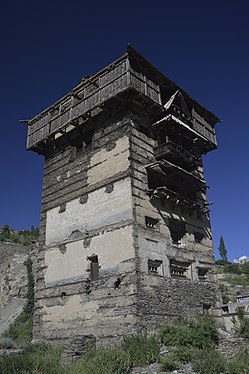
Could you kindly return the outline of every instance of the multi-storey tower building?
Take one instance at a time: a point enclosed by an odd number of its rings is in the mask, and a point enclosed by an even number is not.
[[[40,246],[37,261],[36,298],[34,325],[34,338],[41,340],[66,340],[73,336],[93,334],[100,345],[134,331],[138,328],[152,326],[177,316],[189,317],[196,312],[211,312],[217,305],[212,238],[206,192],[207,185],[203,177],[202,155],[216,148],[215,124],[219,119],[194,100],[185,92],[157,70],[139,54],[129,46],[126,54],[96,74],[85,78],[68,94],[28,122],[28,137],[27,148],[45,156],[40,235]]]

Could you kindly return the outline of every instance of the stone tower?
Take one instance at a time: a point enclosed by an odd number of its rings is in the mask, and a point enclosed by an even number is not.
[[[214,258],[205,180],[203,174],[202,155],[216,148],[215,124],[219,119],[194,100],[184,91],[157,70],[129,45],[126,54],[96,74],[84,77],[72,91],[28,122],[28,135],[27,148],[45,156],[40,233],[40,246],[37,260],[36,301],[34,324],[34,336],[36,340],[63,342],[75,336],[95,336],[98,346],[110,344],[142,327],[151,327],[177,316],[189,317],[194,313],[212,313],[217,305],[217,297],[214,267]]]

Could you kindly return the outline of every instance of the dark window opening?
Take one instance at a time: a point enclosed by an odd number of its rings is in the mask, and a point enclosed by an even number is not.
[[[147,228],[152,229],[158,231],[159,231],[159,220],[157,219],[155,219],[151,217],[145,216],[145,223]]]
[[[159,269],[160,267],[162,271],[162,263],[164,263],[160,260],[153,260],[149,259],[148,262],[148,269],[149,273],[155,274],[159,274],[160,273]]]
[[[221,308],[224,313],[229,313],[229,309],[227,305],[226,306],[222,306]]]
[[[201,243],[204,237],[204,234],[199,232],[194,232],[194,236],[196,244],[197,243]]]
[[[92,150],[90,149],[94,149],[94,133],[93,131],[89,131],[79,137],[74,140],[74,146],[75,144],[77,154],[85,153],[86,152]]]
[[[66,211],[66,203],[62,203],[59,208],[59,213],[62,213]]]
[[[209,304],[205,304],[204,302],[203,307],[203,314],[208,315],[210,311],[211,305]]]
[[[197,198],[197,189],[196,185],[191,182],[187,183],[182,183],[186,180],[181,177],[185,175],[170,175],[167,177],[164,175],[150,169],[147,169],[148,177],[148,186],[149,190],[154,190],[158,188],[159,187],[165,187],[169,190],[179,195],[179,198],[183,198],[185,197],[195,202],[196,202]]]
[[[171,236],[172,242],[173,244],[177,245],[181,244],[181,241],[185,234],[186,233],[185,222],[183,222],[179,220],[173,219],[169,219],[169,228]]]
[[[98,260],[98,256],[97,255],[87,256],[87,260],[90,261],[90,277],[91,281],[94,281],[99,279],[99,268],[100,268]]]
[[[170,272],[172,277],[181,278],[186,278],[187,271],[190,264],[185,262],[174,260],[176,259],[171,259],[170,262]]]
[[[204,268],[198,268],[198,276],[199,280],[203,281],[207,280],[208,269]]]

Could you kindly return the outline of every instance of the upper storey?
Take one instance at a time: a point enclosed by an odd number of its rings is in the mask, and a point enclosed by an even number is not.
[[[64,137],[70,140],[75,129],[79,129],[83,132],[87,121],[104,111],[111,112],[126,103],[128,109],[137,108],[141,111],[141,106],[148,116],[151,124],[155,131],[161,131],[166,127],[179,129],[179,133],[188,131],[202,142],[204,153],[213,149],[217,146],[214,126],[220,119],[200,105],[174,83],[164,76],[130,46],[128,46],[126,54],[93,76],[84,77],[81,81],[71,92],[36,116],[28,122],[28,131],[27,148],[45,154],[49,144],[57,142],[59,138]]]

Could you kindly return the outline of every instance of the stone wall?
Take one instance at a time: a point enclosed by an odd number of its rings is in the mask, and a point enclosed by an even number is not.
[[[146,119],[126,111],[125,115],[118,115],[95,123],[94,132],[90,143],[84,147],[69,147],[46,158],[45,164],[41,222],[40,248],[37,260],[36,297],[34,324],[34,339],[60,343],[77,336],[83,337],[93,335],[96,339],[96,347],[117,344],[124,335],[130,334],[142,327],[152,326],[177,316],[188,317],[197,312],[210,311],[217,306],[219,300],[217,293],[212,241],[208,214],[200,216],[196,212],[182,211],[179,207],[156,203],[150,199],[147,193],[149,187],[147,165],[155,161],[154,149],[155,141],[146,128],[148,124]],[[180,244],[173,244],[169,227],[170,217],[185,222],[186,232]],[[175,280],[172,276],[170,266],[172,258],[186,263],[187,270],[185,275]],[[197,242],[194,235],[194,231],[200,231],[204,234],[202,240]],[[199,279],[199,268],[204,269],[208,275],[205,279]],[[145,222],[147,218],[156,220],[156,227],[152,227]],[[150,262],[160,264],[156,272],[150,269]],[[92,266],[93,257],[97,276],[93,279]],[[199,173],[203,172],[201,165]],[[205,199],[205,194],[199,198]]]
[[[97,339],[97,346],[120,340],[124,333],[127,334],[134,330],[136,323],[136,313],[135,309],[136,291],[135,254],[133,240],[133,217],[130,160],[130,126],[128,117],[124,117],[101,125],[97,126],[90,145],[86,149],[80,148],[76,150],[71,148],[46,159],[45,165],[42,210],[41,239],[38,261],[34,332],[34,339],[58,342],[76,335],[84,336],[93,334]],[[91,279],[91,257],[97,258],[98,272],[98,280]]]

